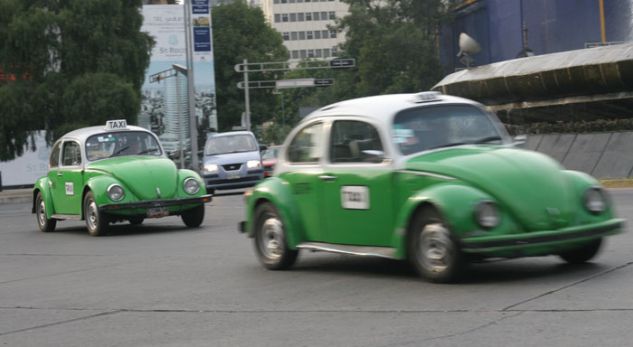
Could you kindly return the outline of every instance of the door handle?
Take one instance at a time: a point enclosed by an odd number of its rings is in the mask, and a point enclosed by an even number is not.
[[[335,181],[337,177],[336,176],[328,175],[320,175],[319,178],[320,179],[324,181]]]
[[[63,173],[61,172],[57,172],[57,176],[59,177],[63,176]]]

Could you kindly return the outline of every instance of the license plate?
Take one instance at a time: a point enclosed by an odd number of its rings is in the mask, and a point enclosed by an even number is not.
[[[227,173],[227,179],[236,179],[240,178],[240,174],[237,172],[229,172],[231,173]]]
[[[158,218],[162,217],[167,216],[169,215],[169,211],[166,208],[162,207],[158,207],[156,208],[149,208],[147,211],[147,218]]]

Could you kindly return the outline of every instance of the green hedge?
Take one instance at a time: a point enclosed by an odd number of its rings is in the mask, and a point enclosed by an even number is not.
[[[560,133],[586,133],[601,132],[624,131],[629,131],[633,130],[633,119],[627,118],[625,119],[604,119],[589,121],[559,122],[539,122],[520,124],[512,124],[504,123],[507,129],[512,135],[525,134],[537,134]]]

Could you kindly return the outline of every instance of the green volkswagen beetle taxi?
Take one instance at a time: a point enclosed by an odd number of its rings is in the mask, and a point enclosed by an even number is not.
[[[420,275],[430,281],[443,282],[456,280],[470,262],[492,257],[508,257],[557,255],[569,263],[585,262],[596,256],[604,237],[620,232],[624,220],[615,218],[608,195],[595,179],[583,173],[564,169],[559,163],[543,154],[518,148],[497,118],[473,101],[432,92],[415,94],[382,95],[345,101],[321,108],[305,118],[288,136],[280,153],[273,177],[262,182],[246,193],[246,221],[240,224],[240,229],[254,239],[255,251],[261,263],[268,269],[284,269],[293,265],[301,249],[409,260]]]
[[[178,170],[174,163],[167,157],[157,137],[149,131],[140,127],[127,125],[125,120],[107,121],[106,126],[97,126],[79,129],[66,134],[56,141],[51,150],[48,175],[38,179],[34,186],[32,211],[35,215],[39,229],[44,232],[54,231],[58,220],[84,220],[90,235],[97,236],[105,234],[111,222],[128,221],[133,225],[141,224],[145,218],[157,218],[172,215],[180,215],[185,225],[198,228],[204,218],[204,203],[211,201],[211,196],[206,194],[203,181],[196,172],[189,170]]]

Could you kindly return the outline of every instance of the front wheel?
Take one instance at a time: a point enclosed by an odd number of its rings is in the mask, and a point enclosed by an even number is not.
[[[36,214],[38,226],[41,232],[51,232],[55,230],[57,220],[47,218],[46,213],[46,205],[41,193],[42,192],[38,192],[35,205],[36,207]]]
[[[102,236],[106,234],[109,226],[109,221],[106,215],[100,211],[96,203],[93,192],[89,191],[85,196],[83,206],[84,213],[84,217],[88,231],[91,236]]]
[[[465,258],[458,245],[454,240],[449,229],[437,214],[428,210],[419,212],[415,219],[410,232],[408,249],[409,259],[413,265],[417,273],[421,276],[432,282],[443,283],[453,282],[457,280],[464,270],[466,263]]]
[[[559,255],[562,259],[571,264],[579,264],[584,263],[590,260],[596,256],[599,252],[602,244],[602,238],[598,238],[600,239],[593,240],[586,244],[580,247],[575,248],[564,252]]]
[[[144,219],[143,217],[133,217],[129,218],[130,225],[141,225],[143,223]]]
[[[192,228],[198,227],[202,224],[204,217],[205,211],[205,207],[203,204],[189,210],[185,211],[181,214],[181,218],[186,226]]]
[[[254,244],[257,256],[262,265],[268,269],[273,270],[281,270],[289,268],[295,263],[298,256],[298,250],[293,250],[289,248],[286,242],[286,232],[283,222],[276,209],[271,203],[263,203],[256,208],[255,213],[255,231]]]

